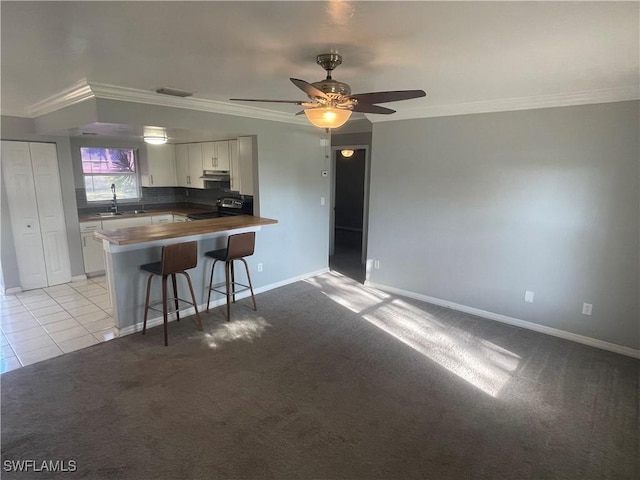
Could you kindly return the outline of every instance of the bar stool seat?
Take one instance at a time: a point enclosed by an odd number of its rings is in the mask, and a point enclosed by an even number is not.
[[[176,313],[176,321],[180,320],[179,312],[192,306],[195,308],[196,324],[199,330],[202,330],[202,324],[199,314],[193,288],[190,277],[186,270],[193,268],[197,265],[197,241],[163,246],[162,251],[162,261],[140,265],[140,269],[149,273],[147,283],[143,329],[142,333],[146,334],[146,327],[149,309],[163,313],[164,327],[164,344],[168,347],[168,313]],[[154,276],[162,276],[162,301],[149,303],[151,284]],[[187,281],[191,295],[191,301],[186,300],[178,297],[176,274],[183,274]],[[167,292],[167,279],[171,275],[173,290],[173,297],[169,298]],[[174,308],[169,309],[170,301]],[[160,304],[163,308],[156,308]]]
[[[256,302],[247,262],[244,257],[253,255],[255,248],[255,232],[248,232],[244,233],[230,235],[227,240],[227,248],[206,252],[205,256],[214,259],[211,269],[207,302],[207,313],[209,310],[210,299],[212,290],[226,296],[226,313],[227,321],[230,321],[230,303],[235,303],[237,294],[247,290],[250,290],[253,303],[253,309],[257,311]],[[235,281],[234,260],[242,261],[244,264],[248,281],[248,285],[243,284]],[[213,278],[215,266],[218,261],[225,262],[225,282],[213,285]],[[237,291],[236,286],[243,287]],[[224,286],[224,290],[219,289]]]

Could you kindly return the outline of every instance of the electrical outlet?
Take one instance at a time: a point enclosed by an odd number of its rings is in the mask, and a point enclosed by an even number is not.
[[[321,197],[320,201],[320,205],[323,206],[324,206],[326,202],[325,201],[325,197]]]
[[[587,315],[591,315],[592,313],[592,304],[587,303],[583,303],[582,314]]]
[[[263,264],[258,262],[257,267],[258,272],[262,272],[263,270]]]
[[[378,260],[374,260],[374,269],[380,269],[380,261]]]
[[[525,302],[529,303],[533,303],[534,299],[534,292],[530,291],[525,291],[525,295],[524,298]]]

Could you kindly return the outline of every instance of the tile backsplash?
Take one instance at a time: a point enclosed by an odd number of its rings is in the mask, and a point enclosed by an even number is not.
[[[123,211],[143,209],[155,209],[177,207],[215,208],[216,200],[221,196],[226,193],[226,190],[220,189],[194,189],[182,187],[141,187],[142,198],[138,201],[133,202],[122,200],[117,201],[119,210]],[[97,204],[88,204],[86,200],[85,188],[76,188],[76,198],[79,214],[88,214],[108,211],[111,205],[110,202]]]

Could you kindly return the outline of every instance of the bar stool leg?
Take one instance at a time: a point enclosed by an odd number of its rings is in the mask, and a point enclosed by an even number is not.
[[[176,315],[176,321],[180,322],[179,305],[177,287],[176,274],[171,275],[172,279],[173,291],[175,301]]]
[[[230,260],[231,280],[232,301],[232,303],[236,303],[235,273],[234,262],[234,260]]]
[[[225,270],[226,292],[226,301],[227,317],[227,321],[230,321],[230,261],[226,261],[225,264]]]
[[[257,309],[254,292],[252,286],[251,278],[250,275],[247,262],[244,258],[240,258],[240,260],[244,263],[247,275],[250,290],[252,298],[253,303],[254,311],[257,311]]]
[[[164,332],[164,345],[168,347],[168,325],[167,302],[167,276],[163,274],[162,279],[162,286],[163,308]]]
[[[211,293],[211,291],[213,284],[214,269],[217,262],[216,258],[215,260],[214,258],[211,270],[209,285],[209,289],[207,299],[207,304],[206,311],[209,312],[209,308]]]
[[[190,291],[193,304],[195,311],[196,319],[196,323],[197,327],[199,330],[203,330],[203,328],[197,305],[193,288],[192,283],[190,279],[190,276],[185,272],[179,272],[184,274],[187,280]]]
[[[151,273],[148,277],[146,293],[145,302],[145,309],[144,314],[143,329],[142,334],[146,334],[146,328],[148,313],[149,306],[150,292],[151,282],[154,275]]]

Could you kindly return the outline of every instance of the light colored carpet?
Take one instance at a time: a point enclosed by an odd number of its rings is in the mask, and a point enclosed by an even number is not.
[[[640,473],[638,462],[638,361],[633,359],[366,288],[333,272],[259,295],[257,313],[246,299],[232,309],[232,321],[226,324],[222,308],[204,317],[205,334],[198,332],[190,318],[169,325],[169,347],[162,346],[162,327],[154,328],[145,336],[136,334],[2,374],[2,460],[76,460],[77,472],[61,474],[3,472],[2,478],[245,479],[637,479]]]

